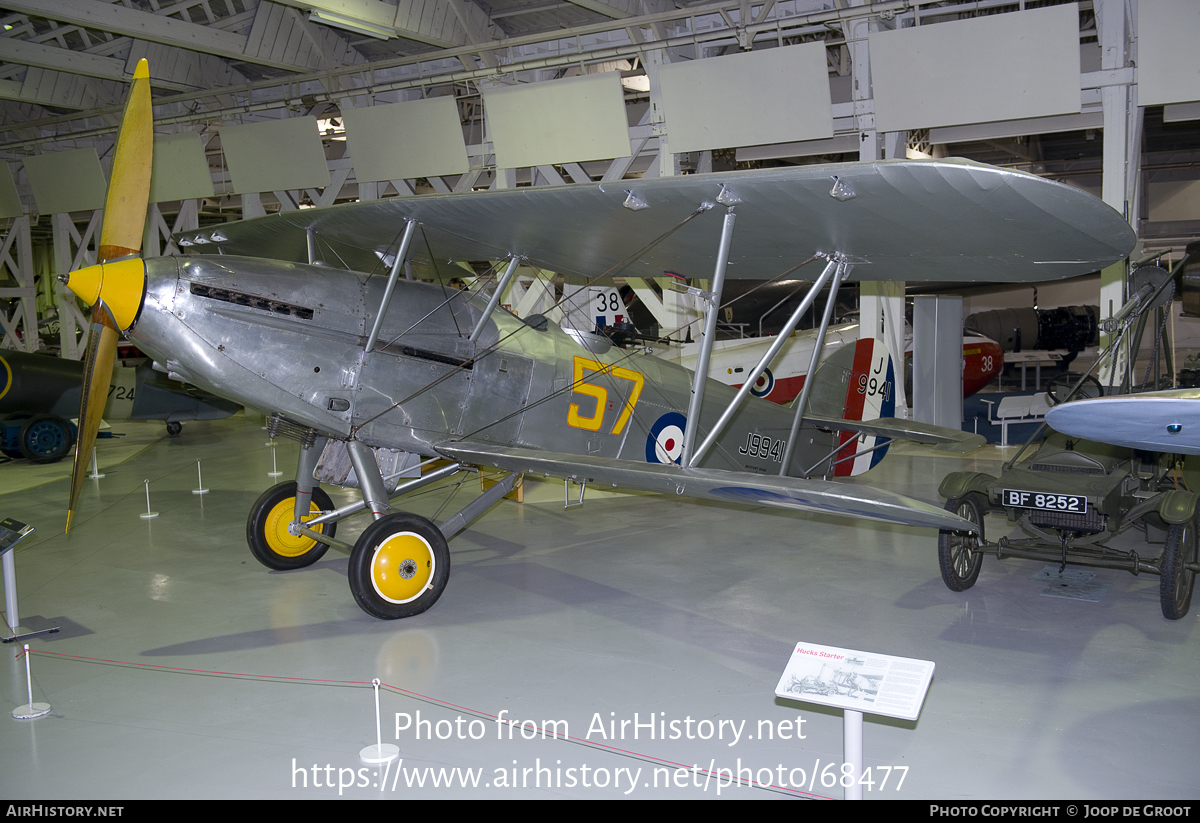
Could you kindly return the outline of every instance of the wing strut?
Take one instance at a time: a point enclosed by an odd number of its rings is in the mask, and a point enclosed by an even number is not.
[[[516,271],[521,258],[514,255],[509,258],[509,262],[488,303],[483,313],[469,337],[469,342],[473,343],[477,342],[478,338],[502,297]]]
[[[779,333],[770,347],[745,378],[738,392],[728,405],[706,438],[696,450],[686,465],[690,467],[696,466],[719,436],[728,422],[740,407],[762,373],[769,365],[788,339],[821,290],[840,264],[831,258],[822,273],[809,289],[805,296]],[[814,374],[810,366],[809,375]]]
[[[376,341],[398,277],[406,257],[408,248],[417,225],[416,219],[409,219],[396,255],[383,296],[367,341],[364,348],[364,353],[370,353]]]
[[[827,330],[836,300],[837,294],[841,284],[853,266],[840,254],[830,255],[830,263],[836,263],[837,267],[832,283],[819,331],[815,339],[806,379],[800,396],[796,404],[796,408],[780,469],[779,476],[786,476],[810,393],[815,381],[814,379],[824,345]]]
[[[712,285],[712,293],[701,339],[701,345],[693,380],[686,419],[689,423],[685,426],[680,465],[691,466],[691,456],[694,444],[708,371],[710,357],[715,338],[717,320],[736,215],[729,208],[724,219]]]

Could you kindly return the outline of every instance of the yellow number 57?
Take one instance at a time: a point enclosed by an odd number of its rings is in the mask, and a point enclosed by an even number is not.
[[[615,424],[611,433],[615,435],[621,434],[629,419],[637,403],[645,381],[644,374],[632,370],[606,364],[575,355],[574,363],[573,392],[595,399],[595,410],[592,416],[582,415],[578,403],[571,403],[568,410],[568,424],[572,427],[592,431],[600,431],[608,398],[608,389],[603,386],[583,382],[585,372],[597,372],[633,382],[633,387]]]

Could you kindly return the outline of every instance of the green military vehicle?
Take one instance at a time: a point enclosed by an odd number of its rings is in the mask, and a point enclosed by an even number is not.
[[[985,555],[1034,559],[1072,565],[1108,568],[1161,575],[1160,598],[1164,617],[1174,620],[1183,617],[1189,610],[1196,572],[1200,569],[1196,519],[1198,496],[1187,488],[1200,488],[1200,472],[1178,464],[1176,457],[1101,444],[1050,432],[1030,458],[1007,467],[999,478],[984,473],[957,472],[944,477],[938,493],[947,500],[946,509],[981,526],[978,535],[943,531],[939,535],[939,560],[943,581],[953,591],[964,591],[975,584]],[[1112,537],[1135,528],[1145,531],[1147,543],[1165,542],[1159,557],[1150,559],[1135,551],[1110,547]],[[1002,514],[1021,528],[1017,535],[987,541],[982,524],[988,513]]]

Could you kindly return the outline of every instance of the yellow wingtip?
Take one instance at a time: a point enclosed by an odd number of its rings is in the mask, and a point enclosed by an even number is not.
[[[144,58],[141,58],[137,63],[133,77],[135,79],[148,79],[149,77],[148,61]]]
[[[69,533],[69,531],[73,514],[73,510],[68,510],[66,521],[66,526],[63,533]]]

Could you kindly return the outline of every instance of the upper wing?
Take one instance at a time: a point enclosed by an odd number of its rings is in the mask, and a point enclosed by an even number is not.
[[[1120,446],[1179,454],[1200,454],[1200,389],[1191,388],[1075,401],[1051,408],[1046,415],[1046,422],[1057,431],[1073,436]]]
[[[611,485],[628,489],[730,501],[750,505],[762,505],[862,518],[913,526],[976,532],[977,526],[935,505],[865,486],[788,477],[766,476],[712,469],[684,468],[677,465],[645,463],[496,446],[459,440],[438,447],[439,452],[454,459],[513,471],[568,478],[582,483]]]
[[[724,208],[714,208],[673,232],[697,207],[715,202],[723,187],[739,199],[727,278],[772,279],[816,252],[842,252],[857,262],[850,279],[936,281],[1036,281],[1090,273],[1125,257],[1134,246],[1134,231],[1115,210],[1081,190],[1026,174],[962,160],[896,160],[661,178],[399,198],[296,211],[181,234],[178,241],[197,250],[306,261],[306,231],[313,230],[321,258],[361,271],[379,271],[394,252],[407,217],[420,221],[422,231],[410,248],[409,257],[426,261],[496,260],[512,253],[553,272],[591,277],[606,273],[655,277],[667,270],[689,277],[711,277]],[[636,210],[623,207],[630,193],[647,206]],[[832,196],[836,182],[843,197]]]

